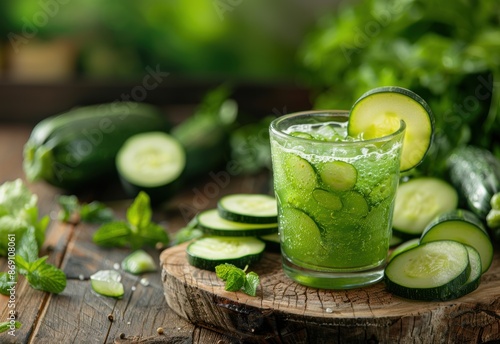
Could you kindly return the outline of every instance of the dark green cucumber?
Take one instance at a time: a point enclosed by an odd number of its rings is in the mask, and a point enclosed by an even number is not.
[[[237,116],[238,108],[237,103],[232,99],[224,99],[220,98],[215,100],[208,106],[201,106],[197,110],[194,115],[190,117],[172,129],[171,134],[179,141],[186,151],[186,166],[184,172],[184,176],[188,179],[196,177],[213,170],[220,166],[223,162],[227,160],[230,153],[229,136],[230,138],[230,130]],[[225,96],[221,92],[218,97]],[[216,88],[212,93],[218,93]],[[205,99],[205,103],[210,100]]]
[[[55,186],[67,189],[76,189],[83,188],[87,185],[115,173],[115,156],[122,145],[131,135],[151,131],[167,131],[170,127],[169,123],[160,111],[153,106],[147,104],[130,102],[115,102],[105,104],[80,107],[61,114],[44,119],[35,126],[24,148],[23,168],[27,178],[31,182],[43,180]]]
[[[500,161],[489,150],[474,146],[463,146],[454,150],[447,161],[451,181],[465,200],[470,210],[484,220],[491,209],[490,201],[494,194],[500,191]]]
[[[464,245],[455,241],[435,241],[416,246],[393,257],[385,269],[385,281],[387,289],[391,292],[399,296],[410,299],[427,301],[448,300],[455,298],[459,290],[468,280],[471,270],[468,251]]]
[[[189,263],[197,268],[214,271],[217,265],[227,263],[232,264],[242,269],[246,266],[255,263],[260,260],[265,249],[265,243],[254,237],[230,237],[206,236],[197,239],[188,245],[186,250]]]
[[[480,253],[483,273],[489,269],[493,260],[493,246],[487,231],[478,217],[473,213],[464,209],[459,209],[441,215],[429,224],[422,234],[420,239],[420,243],[443,240],[453,240],[470,246],[476,249]]]
[[[273,252],[280,252],[281,248],[280,240],[280,236],[279,233],[275,233],[271,234],[259,236],[259,239],[266,243],[266,250]]]

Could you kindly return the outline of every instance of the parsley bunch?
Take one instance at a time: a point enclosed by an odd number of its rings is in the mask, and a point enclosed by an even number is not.
[[[218,265],[215,269],[217,277],[221,278],[222,280],[226,282],[225,287],[225,291],[238,291],[240,290],[247,294],[251,296],[256,296],[256,289],[260,282],[259,276],[254,272],[245,273],[248,267],[247,265],[243,270],[239,268],[234,265],[227,263]]]

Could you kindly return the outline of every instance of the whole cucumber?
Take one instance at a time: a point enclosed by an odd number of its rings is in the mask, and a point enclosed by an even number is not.
[[[70,190],[74,190],[83,188],[116,173],[115,164],[115,158],[118,151],[125,141],[133,135],[144,132],[155,131],[166,131],[170,130],[170,124],[163,114],[154,106],[142,103],[128,102],[115,102],[97,105],[84,106],[44,119],[34,127],[24,148],[23,167],[27,180],[33,182],[43,180],[55,186]]]

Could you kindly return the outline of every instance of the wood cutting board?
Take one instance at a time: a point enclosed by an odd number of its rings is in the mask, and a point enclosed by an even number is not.
[[[256,298],[240,292],[228,292],[224,290],[224,283],[212,272],[195,268],[188,264],[185,251],[187,243],[164,250],[160,257],[164,292],[168,306],[182,317],[193,323],[231,336],[241,342],[284,343],[471,343],[500,342],[500,253],[497,247],[492,267],[482,276],[481,284],[477,290],[459,299],[446,302],[424,302],[407,300],[388,293],[383,282],[368,287],[341,291],[317,289],[300,285],[289,279],[281,269],[281,258],[279,254],[266,252],[262,260],[247,270],[259,273],[260,281]]]

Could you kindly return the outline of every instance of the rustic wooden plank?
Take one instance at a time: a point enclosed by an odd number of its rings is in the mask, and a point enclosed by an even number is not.
[[[481,284],[477,290],[459,299],[446,302],[416,302],[397,297],[386,291],[383,281],[368,287],[342,291],[324,290],[302,286],[292,281],[284,275],[279,254],[267,252],[261,262],[249,268],[260,275],[261,283],[256,297],[251,297],[240,292],[228,292],[224,290],[224,283],[211,272],[195,268],[186,263],[185,244],[165,250],[161,255],[163,281],[168,305],[180,315],[196,325],[227,333],[242,340],[250,340],[256,342],[282,342],[313,343],[332,342],[365,343],[369,339],[384,343],[388,342],[413,343],[416,337],[421,342],[441,342],[474,343],[500,340],[500,250],[496,250],[492,267],[483,275]]]

